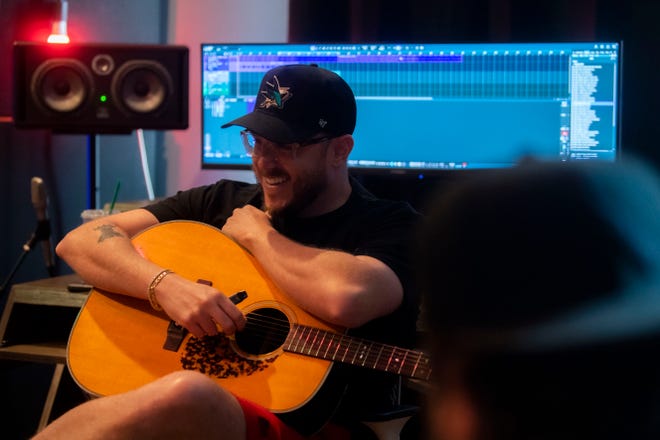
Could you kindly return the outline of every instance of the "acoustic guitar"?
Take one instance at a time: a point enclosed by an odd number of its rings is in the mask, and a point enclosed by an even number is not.
[[[276,413],[307,414],[303,409],[319,392],[336,362],[427,380],[431,372],[428,356],[421,352],[351,337],[342,329],[318,319],[296,306],[268,277],[252,255],[216,228],[202,223],[187,221],[164,222],[141,232],[132,239],[132,244],[144,257],[190,280],[209,283],[232,298],[247,317],[246,329],[230,338],[223,335],[196,338],[172,322],[165,313],[154,311],[146,301],[93,288],[75,321],[68,343],[67,362],[72,376],[79,386],[92,395],[101,396],[125,392],[136,388],[172,372],[184,369],[203,372],[232,393],[253,401]],[[310,432],[319,427],[309,427]]]

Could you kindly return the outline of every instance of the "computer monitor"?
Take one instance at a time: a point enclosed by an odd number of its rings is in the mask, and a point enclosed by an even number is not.
[[[354,150],[349,157],[349,166],[353,172],[427,174],[447,170],[477,169],[510,167],[526,157],[555,161],[592,160],[615,161],[620,153],[620,126],[619,109],[622,47],[619,42],[543,43],[421,44],[240,44],[206,43],[201,45],[202,101],[202,168],[250,169],[251,159],[244,150],[237,126],[221,130],[220,125],[253,110],[262,75],[269,69],[284,64],[313,63],[337,73],[347,81],[355,93],[358,111]]]

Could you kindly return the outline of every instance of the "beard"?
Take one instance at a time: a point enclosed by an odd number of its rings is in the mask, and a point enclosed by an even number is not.
[[[329,144],[325,143],[320,151],[315,152],[318,160],[309,162],[307,167],[297,169],[293,177],[287,169],[279,164],[271,168],[258,167],[254,162],[252,168],[259,184],[265,176],[274,177],[283,177],[288,179],[291,186],[289,200],[276,200],[269,203],[268,199],[264,193],[264,210],[268,212],[274,225],[277,223],[282,224],[287,218],[298,218],[309,207],[314,203],[328,190],[329,182],[327,167],[327,156],[329,149]]]
[[[313,203],[327,187],[327,179],[325,174],[325,170],[314,170],[300,176],[299,180],[294,183],[293,190],[293,194],[291,200],[287,204],[275,208],[267,207],[273,221],[282,221],[290,217],[299,217],[301,212]]]

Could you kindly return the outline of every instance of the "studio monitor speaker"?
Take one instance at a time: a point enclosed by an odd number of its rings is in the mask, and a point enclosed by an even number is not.
[[[41,43],[15,42],[14,47],[14,124],[20,128],[42,128],[65,133],[128,133],[137,128],[157,130],[188,128],[188,48],[182,46],[160,45],[93,44],[70,44],[62,45]]]

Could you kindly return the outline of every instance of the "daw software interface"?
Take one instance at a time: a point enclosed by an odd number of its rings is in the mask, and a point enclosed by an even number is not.
[[[238,127],[221,130],[220,125],[253,110],[262,75],[269,69],[284,64],[313,63],[337,73],[347,81],[356,96],[358,111],[354,150],[349,158],[349,166],[355,171],[431,173],[440,170],[509,167],[527,157],[556,161],[590,160],[615,161],[619,152],[619,115],[621,44],[617,42],[486,44],[201,44],[202,106],[202,168],[250,169],[251,160],[243,148]]]

